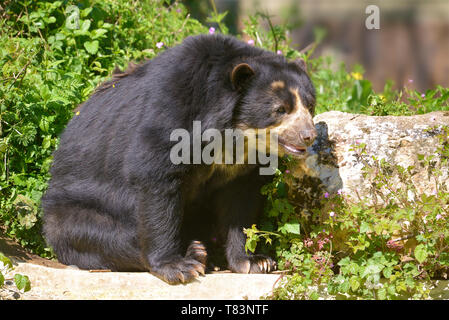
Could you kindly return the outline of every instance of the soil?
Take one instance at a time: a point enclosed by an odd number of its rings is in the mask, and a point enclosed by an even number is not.
[[[39,265],[49,267],[62,269],[68,267],[54,260],[49,260],[38,256],[29,252],[14,241],[8,238],[2,234],[0,234],[0,250],[6,257],[10,258],[14,265],[18,262],[25,262]]]

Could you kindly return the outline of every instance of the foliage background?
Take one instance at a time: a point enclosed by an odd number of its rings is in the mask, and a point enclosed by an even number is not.
[[[210,16],[202,23],[193,19],[181,3],[161,0],[131,1],[108,0],[58,1],[8,0],[1,4],[0,19],[0,227],[6,235],[15,239],[23,246],[44,257],[54,257],[51,249],[46,246],[41,234],[41,220],[40,199],[47,186],[52,151],[58,146],[58,136],[75,112],[75,108],[89,97],[97,85],[108,77],[116,66],[124,70],[129,61],[140,61],[150,59],[166,48],[176,45],[189,35],[212,32],[229,33],[225,23],[226,13],[219,13],[213,5],[209,6]],[[424,287],[416,285],[414,281],[423,276],[422,269],[428,270],[424,278],[428,279],[437,270],[431,265],[449,266],[448,244],[443,222],[448,220],[435,219],[438,214],[443,214],[449,198],[443,189],[439,198],[423,199],[438,208],[433,212],[434,234],[422,238],[416,258],[407,265],[399,260],[404,256],[400,252],[378,251],[390,239],[381,234],[361,239],[356,237],[361,226],[368,231],[381,220],[370,219],[371,208],[363,204],[346,203],[343,198],[325,199],[334,206],[323,204],[325,209],[319,214],[328,214],[331,208],[342,220],[323,219],[304,234],[306,222],[298,219],[296,209],[288,201],[285,190],[287,160],[270,185],[265,186],[262,192],[269,197],[263,231],[254,226],[246,231],[248,236],[247,250],[255,250],[262,239],[275,245],[264,249],[276,255],[282,268],[290,271],[292,277],[271,298],[318,298],[319,292],[310,288],[326,284],[330,293],[348,293],[365,298],[398,298],[400,290],[422,298],[426,292]],[[304,53],[294,50],[287,35],[288,25],[272,25],[269,17],[261,12],[247,19],[243,33],[237,36],[291,59],[302,57],[306,60],[311,77],[317,89],[317,113],[333,110],[374,115],[409,115],[425,113],[436,110],[449,110],[449,90],[439,86],[433,90],[420,92],[406,88],[399,92],[392,90],[392,82],[387,82],[382,92],[374,92],[370,81],[363,77],[364,70],[360,65],[348,72],[343,64],[336,69],[331,68],[332,59],[328,57],[310,58],[313,52],[325,35],[324,30],[316,29],[314,43]],[[352,246],[359,248],[345,257],[333,255],[332,236],[343,230]],[[390,210],[383,215],[391,218],[391,224],[400,223],[394,213],[400,209],[415,212],[420,207],[410,203],[408,207],[400,207],[392,202]],[[381,277],[390,281],[387,287],[377,287]],[[410,218],[414,224],[421,216]],[[74,12],[79,14],[79,20],[73,19]],[[441,154],[447,154],[447,149],[441,148]],[[435,240],[443,234],[442,242]],[[269,26],[262,29],[261,22]],[[218,30],[209,30],[212,25]]]
[[[56,148],[59,135],[74,113],[74,109],[89,97],[95,87],[111,73],[115,66],[124,69],[129,61],[139,61],[152,58],[166,47],[174,45],[189,35],[207,32],[207,28],[189,16],[184,7],[177,2],[157,1],[26,1],[6,1],[2,6],[0,25],[0,66],[1,70],[0,95],[0,160],[0,218],[2,229],[6,234],[19,240],[20,244],[44,256],[51,255],[40,234],[42,213],[39,208],[40,199],[46,187],[52,151]],[[71,4],[79,8],[78,27],[70,18],[74,13],[70,9]]]

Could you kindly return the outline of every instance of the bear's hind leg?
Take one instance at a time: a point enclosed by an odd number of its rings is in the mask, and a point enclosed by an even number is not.
[[[245,247],[246,237],[243,232],[243,228],[250,228],[252,224],[257,224],[260,214],[263,210],[264,199],[260,192],[260,188],[266,183],[266,177],[262,177],[258,175],[258,170],[248,175],[239,177],[217,192],[214,201],[219,220],[220,233],[225,242],[227,260],[229,269],[234,272],[241,273],[267,273],[276,269],[276,264],[270,257],[260,254],[245,253]]]
[[[100,213],[93,209],[76,207],[60,206],[61,207],[46,208],[44,219],[44,233],[48,244],[52,246],[60,262],[69,265],[75,265],[82,269],[109,269],[115,271],[134,271],[145,270],[141,262],[136,240],[132,230],[132,226],[127,226],[108,215]]]

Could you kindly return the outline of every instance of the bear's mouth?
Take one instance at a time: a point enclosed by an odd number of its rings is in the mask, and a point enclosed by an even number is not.
[[[286,152],[295,156],[304,157],[307,153],[307,147],[305,146],[295,146],[291,144],[289,144],[279,139],[278,142]]]

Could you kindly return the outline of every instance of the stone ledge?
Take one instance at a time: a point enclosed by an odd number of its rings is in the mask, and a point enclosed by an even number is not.
[[[192,300],[216,299],[227,300],[231,299],[236,300],[246,299],[253,300],[270,293],[276,280],[281,276],[277,274],[245,274],[223,273],[207,274],[190,284],[171,286],[149,273],[105,272],[92,272],[74,269],[68,267],[63,269],[49,267],[28,263],[18,263],[11,274],[19,273],[28,276],[31,282],[32,289],[21,295],[22,299],[29,300],[41,299],[50,300],[106,299],[118,299],[122,300],[135,299]]]

